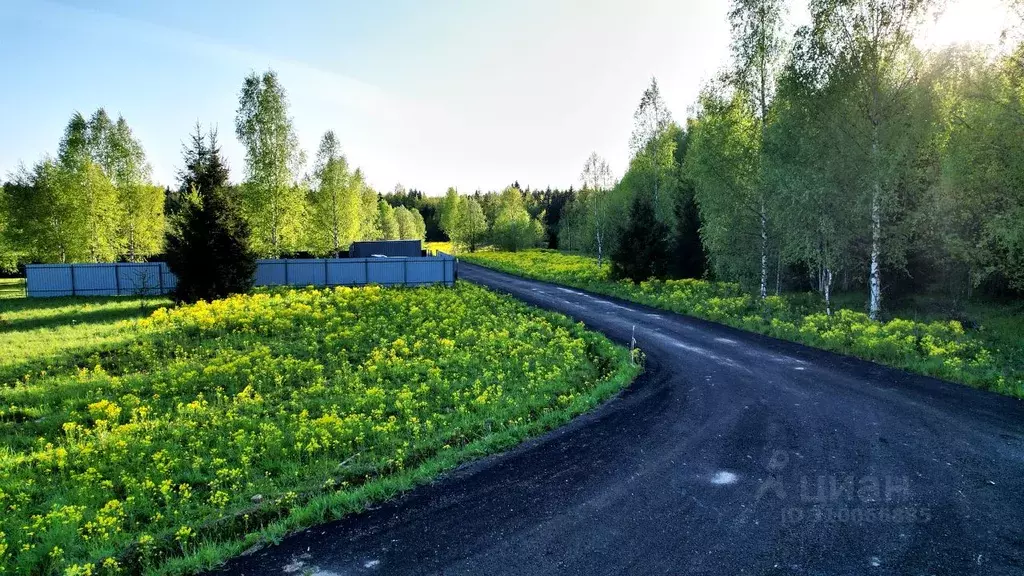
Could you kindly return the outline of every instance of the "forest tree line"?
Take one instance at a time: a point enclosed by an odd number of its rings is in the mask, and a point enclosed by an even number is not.
[[[6,180],[0,197],[0,270],[12,270],[21,263],[142,261],[164,253],[165,237],[187,197],[198,193],[195,164],[204,161],[213,150],[219,155],[218,132],[197,127],[183,147],[183,162],[175,188],[165,188],[154,184],[143,146],[122,116],[113,121],[102,107],[88,118],[77,112],[69,120],[54,157],[47,156],[30,167],[22,166]],[[338,255],[356,240],[401,239],[426,239],[428,225],[416,204],[403,201],[409,196],[399,185],[393,193],[381,195],[367,184],[361,169],[351,167],[333,130],[324,133],[310,169],[304,172],[305,154],[299,147],[289,113],[286,94],[274,71],[247,76],[240,94],[235,131],[246,152],[243,182],[236,184],[224,183],[225,195],[237,202],[239,212],[250,230],[252,250],[264,257],[303,254],[319,256]]]
[[[729,16],[732,27],[732,63],[705,86],[685,122],[675,121],[653,79],[635,110],[628,168],[619,179],[596,153],[584,162],[578,189],[528,189],[516,183],[499,192],[449,193],[437,198],[399,186],[384,195],[369,187],[361,170],[350,165],[334,132],[326,132],[309,168],[295,134],[284,90],[273,71],[244,78],[234,130],[245,151],[243,181],[227,185],[251,233],[251,247],[261,256],[339,254],[353,239],[450,238],[463,250],[491,243],[511,251],[538,245],[593,254],[621,277],[701,277],[738,282],[762,296],[787,290],[818,290],[828,302],[833,291],[867,291],[866,308],[877,318],[885,301],[923,292],[940,293],[961,302],[979,291],[987,295],[1019,295],[1024,289],[1024,44],[1016,27],[1009,30],[995,50],[964,47],[922,51],[913,40],[940,0],[809,0],[811,23],[786,35],[786,2],[779,0],[733,0]],[[89,118],[73,115],[55,154],[13,174],[0,197],[0,267],[22,262],[139,260],[160,254],[168,221],[193,186],[183,169],[176,189],[154,187],[142,147],[122,117],[114,121],[101,109]],[[216,133],[198,128],[185,148],[185,164],[198,137],[216,145]]]
[[[630,143],[631,158],[626,174],[616,180],[598,156],[588,159],[581,175],[582,190],[571,195],[558,216],[554,245],[612,259],[613,272],[629,277],[705,277],[738,282],[761,296],[786,290],[818,290],[829,303],[833,290],[868,292],[866,309],[877,318],[885,300],[928,292],[961,302],[980,291],[989,296],[1020,295],[1024,288],[1024,45],[1016,28],[1007,31],[997,50],[958,46],[928,52],[915,46],[913,37],[939,3],[923,0],[810,0],[812,23],[785,37],[785,2],[778,0],[734,0],[731,11],[733,63],[704,87],[685,126],[674,121],[654,80],[641,98]]]

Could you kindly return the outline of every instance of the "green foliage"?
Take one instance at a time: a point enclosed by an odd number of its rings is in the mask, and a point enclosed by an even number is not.
[[[314,166],[313,183],[307,196],[309,218],[305,227],[309,251],[319,255],[332,255],[336,257],[354,241],[360,239],[360,219],[362,182],[353,177],[349,170],[347,160],[341,152],[340,145],[333,131],[328,131],[323,136]]]
[[[376,229],[380,231],[380,239],[387,240],[399,240],[401,232],[394,208],[383,199],[378,201],[377,222]]]
[[[760,260],[762,239],[761,216],[761,135],[759,125],[744,93],[734,92],[729,96],[725,87],[711,87],[700,95],[700,112],[691,125],[691,141],[686,157],[686,173],[693,180],[702,223],[701,236],[716,275],[722,278],[736,279],[752,290],[759,285],[761,270]]]
[[[458,231],[463,215],[461,211],[464,207],[461,203],[461,198],[455,188],[449,186],[440,205],[439,220],[439,224],[442,231],[454,242],[454,236],[458,236]]]
[[[462,256],[465,260],[514,274],[575,287],[725,324],[735,327],[859,357],[888,365],[1024,398],[1024,365],[1012,358],[1016,349],[1006,349],[1006,340],[987,339],[988,331],[967,332],[958,321],[934,321],[924,322],[898,318],[885,322],[873,320],[866,314],[843,309],[830,316],[820,311],[823,305],[819,300],[798,295],[766,297],[763,301],[742,289],[739,284],[688,279],[644,281],[638,285],[629,280],[614,281],[598,268],[593,258],[550,251],[532,250],[518,253],[484,252]]]
[[[1024,57],[1024,43],[1013,53],[993,62],[978,52],[950,50],[936,57],[933,65],[943,72],[938,87],[945,120],[943,130],[942,180],[932,200],[936,216],[946,223],[941,229],[950,259],[966,267],[969,287],[988,281],[1002,282],[1024,292],[1024,76],[1020,71],[1020,63]]]
[[[463,248],[474,251],[482,244],[488,233],[488,222],[482,208],[475,198],[458,195],[454,188],[449,188],[440,206],[440,224],[442,229],[450,239],[454,247]]]
[[[418,235],[415,222],[410,210],[404,206],[399,206],[394,209],[394,214],[398,227],[398,239],[416,239]]]
[[[501,194],[498,210],[492,229],[492,239],[496,245],[505,250],[514,251],[537,246],[543,238],[543,229],[538,220],[531,218],[524,205],[522,193],[520,189],[508,186]]]
[[[151,317],[110,327],[109,318],[138,313],[138,304],[125,299],[93,300],[81,314],[61,301],[23,301],[33,307],[0,308],[16,329],[0,334],[0,340],[26,337],[34,317],[64,326],[92,339],[43,337],[51,348],[18,364],[5,364],[0,392],[0,432],[6,447],[0,458],[0,494],[8,511],[0,519],[0,564],[17,573],[136,573],[160,570],[185,558],[209,567],[210,562],[293,528],[355,510],[430,478],[464,460],[501,449],[585,411],[620,388],[635,374],[626,351],[562,316],[537,311],[506,296],[461,283],[456,288],[384,289],[380,287],[295,290],[250,295],[156,311]]]
[[[242,209],[252,231],[254,249],[262,256],[277,256],[286,251],[296,248],[300,233],[304,194],[296,179],[304,160],[289,116],[286,94],[275,72],[269,70],[260,75],[253,73],[245,78],[239,100],[239,106],[236,116],[236,134],[246,151],[246,178],[242,188]]]
[[[30,169],[22,168],[4,188],[5,217],[7,222],[6,240],[24,259],[43,262],[112,261],[122,256],[134,261],[161,251],[164,228],[163,205],[163,190],[150,183],[150,170],[141,146],[122,117],[113,123],[103,109],[98,109],[88,121],[77,112],[70,119],[60,144],[56,160],[45,158]]]
[[[652,200],[645,194],[637,194],[631,204],[626,223],[619,235],[618,245],[612,255],[611,277],[615,279],[629,279],[635,284],[653,277],[664,277],[667,262],[666,245],[668,229],[655,217]]]
[[[356,169],[353,175],[353,186],[359,190],[360,202],[360,237],[364,240],[378,240],[382,238],[382,231],[380,227],[378,199],[378,193],[366,184],[361,169]]]
[[[161,187],[151,184],[151,171],[141,144],[135,137],[123,117],[119,117],[106,136],[107,156],[109,164],[107,172],[117,192],[117,200],[120,213],[118,244],[122,255],[131,263],[162,251],[165,227],[164,214],[164,192]]]
[[[182,197],[182,205],[173,220],[167,235],[166,262],[178,279],[174,297],[179,302],[211,301],[232,294],[246,292],[252,287],[256,270],[256,255],[249,245],[250,236],[247,223],[243,220],[236,200],[229,194],[226,169],[216,145],[215,135],[211,132],[208,140],[200,136],[193,140],[193,149],[185,154],[186,158],[205,158],[202,162],[189,163],[193,168],[182,176],[182,182],[203,183],[204,190],[195,189]]]
[[[246,292],[252,288],[256,270],[256,255],[249,245],[249,230],[236,205],[225,193],[224,187],[202,195],[194,194],[187,195],[181,212],[177,215],[167,238],[166,263],[178,279],[173,298],[180,302],[208,301],[234,294]]]

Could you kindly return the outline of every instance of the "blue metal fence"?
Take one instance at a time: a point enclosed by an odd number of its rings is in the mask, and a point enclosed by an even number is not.
[[[449,255],[440,253],[436,256],[409,258],[274,259],[257,261],[255,286],[325,286],[378,284],[387,286],[406,285],[414,286],[436,284],[452,285],[457,275],[457,260]],[[164,262],[140,263],[56,264],[27,265],[26,269],[27,283],[26,293],[28,297],[73,296],[155,295],[171,293],[176,286],[177,279]]]

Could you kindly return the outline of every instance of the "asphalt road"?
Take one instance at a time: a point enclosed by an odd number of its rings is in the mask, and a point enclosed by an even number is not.
[[[648,371],[619,397],[561,429],[507,453],[470,464],[383,507],[296,534],[274,547],[231,561],[223,571],[244,574],[310,573],[324,576],[358,574],[826,574],[831,575],[1024,574],[1024,402],[661,311],[461,264],[460,277],[570,315],[624,344],[634,335],[648,358]]]

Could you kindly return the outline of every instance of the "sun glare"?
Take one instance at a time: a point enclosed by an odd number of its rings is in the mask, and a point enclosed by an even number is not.
[[[924,48],[935,48],[953,44],[981,44],[994,45],[999,43],[1001,33],[1012,25],[1016,21],[1004,0],[951,0],[941,12],[929,18],[928,22],[918,35],[917,40],[918,45]]]

